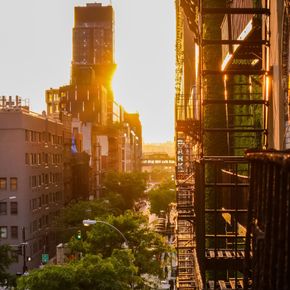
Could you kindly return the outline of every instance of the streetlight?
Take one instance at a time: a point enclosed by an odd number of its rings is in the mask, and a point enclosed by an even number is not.
[[[0,200],[0,202],[7,200],[11,200],[16,199],[16,196],[9,196],[11,197],[7,197]]]
[[[86,226],[94,225],[98,223],[104,224],[112,228],[120,234],[124,240],[124,245],[125,243],[126,248],[129,248],[129,244],[127,239],[121,231],[117,228],[111,224],[107,222],[99,220],[95,220],[87,219],[88,220],[83,220],[83,225]],[[134,289],[134,285],[133,280],[134,275],[132,271],[132,280],[131,289]]]

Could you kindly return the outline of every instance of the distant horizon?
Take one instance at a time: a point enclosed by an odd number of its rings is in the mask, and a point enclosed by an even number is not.
[[[145,143],[161,143],[174,140],[174,115],[175,59],[175,13],[173,1],[155,0],[125,0],[121,1],[111,1],[115,14],[115,60],[117,67],[113,82],[115,100],[122,105],[127,112],[134,113],[139,113],[142,124],[143,139]],[[72,55],[72,32],[75,6],[83,6],[92,1],[76,0],[69,1],[65,0],[38,1],[34,0],[18,1],[2,0],[0,6],[0,61],[1,65],[0,76],[0,95],[11,96],[19,95],[22,99],[29,99],[31,111],[41,114],[46,109],[45,98],[45,90],[69,84]],[[101,1],[108,5],[110,1]]]

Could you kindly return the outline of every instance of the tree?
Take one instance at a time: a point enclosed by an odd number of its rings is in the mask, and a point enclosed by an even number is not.
[[[135,202],[139,199],[145,196],[144,192],[146,188],[147,184],[148,176],[146,173],[137,172],[129,173],[125,173],[109,172],[105,175],[103,185],[104,183],[104,195],[103,197],[108,199],[114,205],[123,211],[133,208]]]
[[[126,211],[123,215],[117,216],[109,215],[105,221],[114,226],[121,231],[128,241],[129,245],[129,249],[131,249],[135,259],[134,263],[138,268],[138,275],[145,274],[161,275],[162,271],[160,258],[162,254],[170,250],[163,237],[149,228],[147,218],[141,214],[130,211]],[[91,230],[86,233],[87,238],[83,241],[79,241],[73,237],[70,243],[70,247],[74,250],[86,254],[101,254],[105,257],[110,257],[114,249],[119,249],[124,247],[124,238],[116,231],[115,231],[105,224],[98,223],[91,228]]]
[[[148,192],[148,195],[150,203],[150,210],[152,213],[159,214],[161,210],[162,211],[167,211],[169,203],[176,202],[176,193],[174,181],[168,180],[159,185]]]
[[[101,199],[102,200],[86,201],[73,201],[61,211],[60,215],[55,219],[54,226],[61,228],[74,227],[81,226],[84,219],[86,219],[98,216],[99,217],[106,216],[111,213],[112,215],[117,211],[112,207],[108,201]]]
[[[104,258],[100,255],[87,255],[79,261],[72,262],[68,264],[60,266],[54,265],[48,265],[41,269],[37,269],[30,272],[29,275],[20,277],[17,282],[17,289],[20,290],[27,290],[25,289],[36,290],[42,289],[49,290],[88,290],[109,290],[130,289],[130,286],[133,281],[138,282],[140,281],[135,276],[137,269],[133,264],[134,258],[131,252],[127,250],[114,250],[111,256],[107,258]]]
[[[0,245],[0,286],[6,286],[13,285],[15,280],[15,276],[11,275],[12,274],[7,273],[7,269],[12,262],[14,261],[11,257],[11,253],[12,251],[10,246],[6,245]]]
[[[22,290],[27,290],[25,289],[34,290],[44,289],[47,290],[59,290],[63,289],[72,290],[76,290],[80,289],[75,284],[75,273],[73,267],[70,265],[59,266],[53,265],[48,265],[41,269],[36,269],[31,271],[28,275],[20,277],[17,281],[17,289]]]
[[[83,229],[83,220],[93,218],[97,216],[101,219],[109,214],[115,214],[120,213],[120,210],[113,208],[108,200],[100,199],[101,200],[85,201],[73,201],[60,212],[60,215],[56,216],[53,224],[52,229],[57,235],[58,240],[64,242],[69,241],[72,236],[77,233],[77,231]]]

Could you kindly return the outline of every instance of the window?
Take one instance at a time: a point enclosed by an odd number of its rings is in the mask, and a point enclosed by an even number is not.
[[[7,188],[7,179],[5,178],[0,178],[0,190],[6,190]]]
[[[25,130],[25,141],[30,141],[30,131],[29,130]]]
[[[10,180],[10,190],[12,191],[16,191],[17,189],[17,178],[15,177],[11,177]]]
[[[45,217],[45,224],[48,225],[49,223],[49,216],[47,214]]]
[[[7,226],[0,226],[0,238],[3,239],[7,239],[8,237],[8,230]]]
[[[31,186],[32,188],[37,186],[37,176],[32,176],[31,179]]]
[[[13,215],[17,215],[18,213],[18,203],[16,202],[11,202],[10,205],[10,214]]]
[[[7,215],[7,203],[5,202],[0,202],[0,215]]]
[[[11,239],[18,239],[18,226],[11,226]]]
[[[37,204],[37,199],[36,198],[32,200],[32,210],[34,210],[38,207]]]
[[[29,153],[26,153],[25,156],[25,164],[28,165],[30,164],[30,160]]]
[[[49,183],[49,174],[45,174],[44,177],[44,181],[45,185],[48,185]]]
[[[32,153],[31,156],[31,164],[33,165],[37,164],[37,154],[36,153]]]

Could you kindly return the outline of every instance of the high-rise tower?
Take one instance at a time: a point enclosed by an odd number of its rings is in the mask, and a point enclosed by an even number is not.
[[[91,84],[95,82],[100,82],[106,85],[110,83],[115,68],[114,59],[114,36],[113,31],[114,15],[112,6],[103,6],[99,3],[95,3],[80,7],[75,7],[75,22],[73,30],[73,53],[71,77],[71,84]]]

